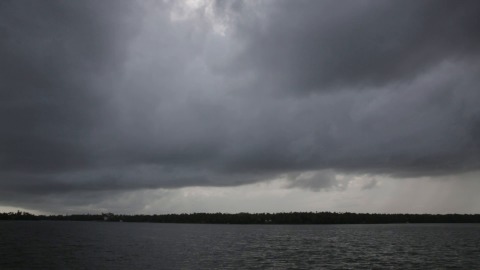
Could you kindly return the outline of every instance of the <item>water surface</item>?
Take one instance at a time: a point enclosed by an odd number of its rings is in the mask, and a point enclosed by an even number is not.
[[[380,225],[225,225],[191,224],[123,223],[58,221],[2,221],[0,225],[0,269],[253,269],[404,269],[408,268],[423,269],[480,269],[480,224],[402,224]]]

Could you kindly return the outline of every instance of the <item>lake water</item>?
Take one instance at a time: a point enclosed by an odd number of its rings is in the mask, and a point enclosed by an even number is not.
[[[480,269],[480,224],[407,224],[385,225],[223,225],[128,223],[48,221],[0,221],[0,269],[253,269],[457,269]]]

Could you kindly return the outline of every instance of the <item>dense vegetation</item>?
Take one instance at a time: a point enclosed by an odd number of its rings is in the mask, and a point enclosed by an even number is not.
[[[264,213],[239,213],[235,214],[221,213],[203,213],[181,214],[143,215],[125,215],[108,213],[100,214],[55,215],[35,215],[25,212],[19,212],[0,213],[0,220],[43,220],[78,221],[105,221],[144,222],[173,223],[201,223],[224,224],[371,224],[394,223],[480,223],[480,214],[446,214],[442,215],[438,214],[434,215],[430,214],[379,214],[357,213],[315,212]]]

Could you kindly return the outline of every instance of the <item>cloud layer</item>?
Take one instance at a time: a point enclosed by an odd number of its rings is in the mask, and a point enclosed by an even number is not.
[[[64,203],[83,204],[91,194],[147,189],[198,186],[234,186],[286,177],[292,181],[290,187],[310,187],[315,190],[337,186],[331,172],[354,174],[380,174],[402,177],[448,175],[480,169],[480,60],[480,4],[476,1],[410,1],[404,2],[382,1],[258,1],[199,2],[195,5],[178,2],[84,1],[80,3],[21,1],[6,1],[0,4],[0,124],[0,203],[30,205],[39,197],[71,194]],[[306,172],[313,176],[300,183]]]

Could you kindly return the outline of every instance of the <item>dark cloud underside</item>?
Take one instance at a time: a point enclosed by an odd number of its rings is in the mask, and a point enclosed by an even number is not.
[[[105,1],[99,3],[88,1],[82,3],[59,1],[40,2],[34,1],[3,1],[0,6],[0,59],[0,79],[2,83],[0,94],[0,121],[2,125],[0,133],[1,157],[0,168],[4,171],[61,171],[88,167],[93,161],[90,154],[93,149],[89,149],[90,134],[101,114],[104,96],[103,90],[99,85],[108,85],[108,82],[98,82],[102,79],[108,79],[103,75],[120,62],[122,52],[115,42],[119,41],[118,17],[125,14],[123,4]]]
[[[246,49],[239,58],[241,68],[258,71],[267,79],[266,84],[272,83],[276,86],[292,92],[323,91],[346,87],[358,90],[416,78],[444,60],[469,60],[478,61],[478,54],[480,46],[480,4],[476,1],[292,1],[271,1],[267,6],[263,19],[239,22],[238,31],[246,45]]]
[[[297,175],[305,171],[329,171],[328,175],[317,173],[303,182],[295,182],[296,176],[292,176],[292,187],[307,184],[317,190],[337,185],[330,174],[339,172],[394,175],[398,177],[444,175],[480,169],[480,61],[480,5],[478,1],[268,1],[261,2],[219,1],[213,7],[214,19],[206,6],[188,13],[186,18],[171,15],[179,10],[180,2],[159,3],[124,1],[2,1],[0,7],[0,196],[5,203],[56,194],[72,194],[72,203],[80,203],[81,199],[73,194],[93,192],[116,192],[148,188],[194,186],[232,186],[272,179],[281,175]],[[227,29],[225,37],[215,32],[220,21]]]

